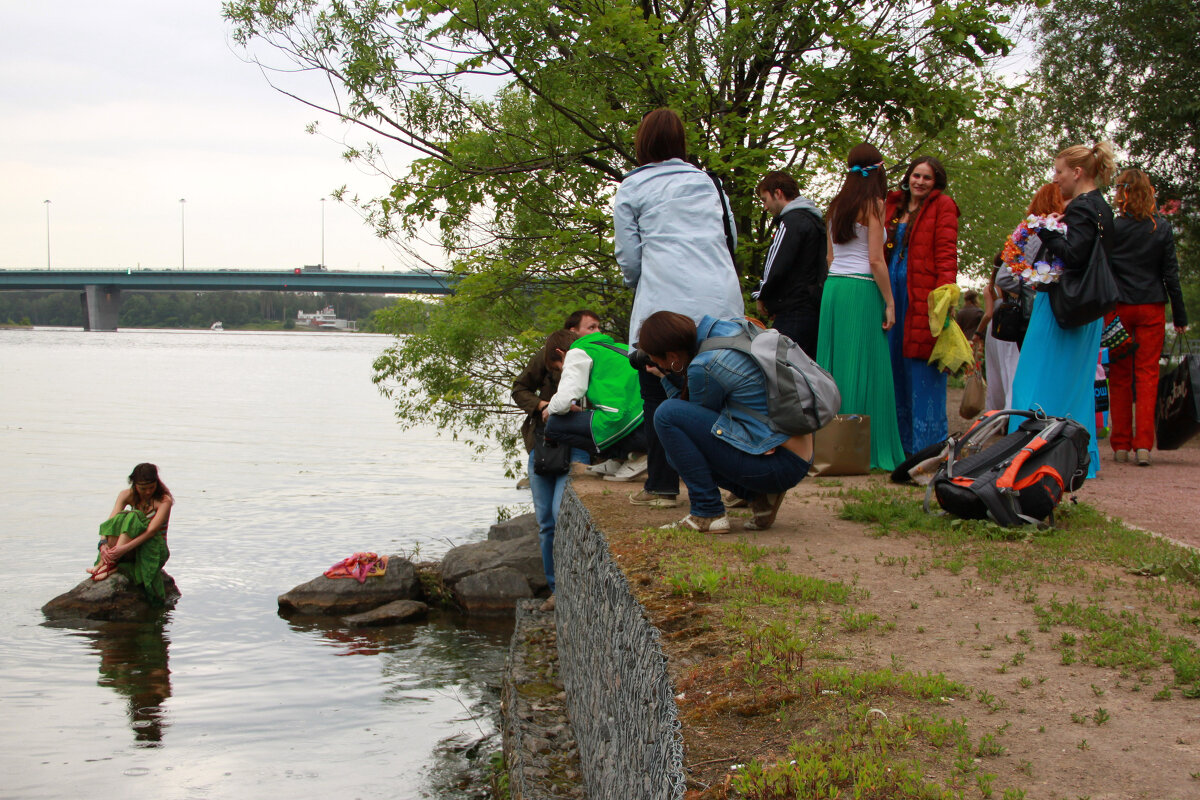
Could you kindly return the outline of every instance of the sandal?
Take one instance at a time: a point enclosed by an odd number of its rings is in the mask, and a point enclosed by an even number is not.
[[[101,564],[91,576],[91,581],[102,581],[109,577],[117,568],[117,562],[113,561],[103,561]]]

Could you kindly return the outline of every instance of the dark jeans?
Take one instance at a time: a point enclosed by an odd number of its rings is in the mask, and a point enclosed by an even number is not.
[[[546,433],[548,439],[587,451],[593,457],[600,455],[596,449],[591,428],[592,410],[584,410],[559,415],[553,414],[547,418]],[[614,454],[609,457],[626,457],[630,451],[644,452],[646,447],[645,425],[641,424],[630,433],[605,449],[604,454]]]
[[[654,421],[656,413],[660,405],[667,400],[667,395],[659,378],[639,369],[639,386],[643,402],[644,423],[648,461],[647,476],[643,488],[648,493],[674,496],[679,494],[679,475],[671,465],[659,439]]]
[[[788,311],[777,314],[771,326],[794,341],[810,357],[815,359],[817,350],[817,344],[819,325],[819,311]]]
[[[655,426],[668,458],[688,488],[691,515],[702,517],[717,517],[726,514],[719,488],[726,488],[742,499],[753,500],[761,494],[775,494],[792,488],[804,478],[811,464],[780,445],[771,455],[756,455],[739,450],[713,435],[712,428],[718,417],[717,413],[698,404],[671,398],[659,406],[655,419]]]

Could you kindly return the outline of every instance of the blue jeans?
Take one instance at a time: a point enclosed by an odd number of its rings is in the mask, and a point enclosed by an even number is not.
[[[711,429],[718,417],[718,413],[700,405],[677,399],[670,399],[660,405],[655,416],[655,427],[668,459],[688,488],[691,515],[699,517],[716,517],[726,514],[719,488],[728,489],[741,498],[751,500],[762,494],[776,494],[792,488],[804,478],[811,464],[782,446],[769,455],[754,455],[738,449],[714,436]]]
[[[550,591],[554,592],[555,586],[553,550],[556,521],[560,509],[562,496],[569,473],[556,476],[545,476],[535,473],[533,469],[533,453],[530,452],[527,467],[530,486],[539,533],[539,541],[545,573]],[[588,462],[588,457],[585,451],[573,447],[571,457],[572,461]]]

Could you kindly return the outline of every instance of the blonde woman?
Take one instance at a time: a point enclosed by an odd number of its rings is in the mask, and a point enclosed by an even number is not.
[[[1051,309],[1049,292],[1058,289],[1052,274],[1040,282],[1013,383],[1013,408],[1043,410],[1047,415],[1067,417],[1084,426],[1091,436],[1089,478],[1095,477],[1099,466],[1099,453],[1096,441],[1094,379],[1104,321],[1100,319],[1070,330],[1060,327]],[[1090,147],[1082,145],[1065,148],[1054,160],[1054,180],[1068,203],[1063,215],[1049,214],[1039,225],[1030,224],[1053,260],[1061,260],[1063,272],[1086,269],[1097,236],[1111,261],[1114,238],[1112,210],[1097,187],[1110,182],[1115,164],[1110,143],[1102,142]]]

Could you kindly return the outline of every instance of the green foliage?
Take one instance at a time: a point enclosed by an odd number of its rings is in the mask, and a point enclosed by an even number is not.
[[[1183,200],[1182,208],[1171,218],[1177,239],[1185,303],[1190,308],[1200,308],[1200,256],[1195,243],[1200,231],[1200,103],[1196,102],[1195,77],[1200,71],[1200,15],[1193,0],[1057,0],[1042,10],[1036,51],[1042,54],[1038,69],[1043,131],[1049,130],[1052,145],[1087,143],[1110,137],[1129,154],[1128,166],[1137,166],[1150,173],[1158,191],[1159,201]]]
[[[881,144],[894,164],[953,129],[968,177],[997,175],[980,153],[1003,158],[1001,150],[978,147],[990,129],[970,124],[1000,102],[1006,91],[986,80],[988,66],[1012,46],[1001,29],[1020,0],[983,3],[906,0],[885,4],[737,0],[665,3],[588,1],[573,5],[511,0],[389,3],[310,0],[230,0],[222,5],[237,42],[275,67],[325,73],[332,95],[305,101],[363,129],[374,141],[347,149],[345,156],[390,178],[391,188],[384,198],[351,198],[380,235],[392,237],[402,249],[422,235],[436,235],[458,287],[456,296],[432,311],[425,330],[393,346],[376,364],[377,383],[405,389],[392,394],[402,423],[434,423],[481,446],[513,447],[508,388],[542,338],[574,308],[589,306],[623,339],[632,295],[623,287],[613,257],[608,202],[623,174],[634,166],[633,133],[644,111],[667,105],[683,115],[692,154],[724,179],[740,229],[738,263],[753,284],[769,233],[752,188],[767,169],[787,168],[820,199],[827,199],[848,147],[867,137]],[[972,237],[970,264],[997,247],[991,230]],[[403,174],[391,174],[384,147],[395,145],[408,162]],[[996,230],[1012,227],[1006,211]]]

